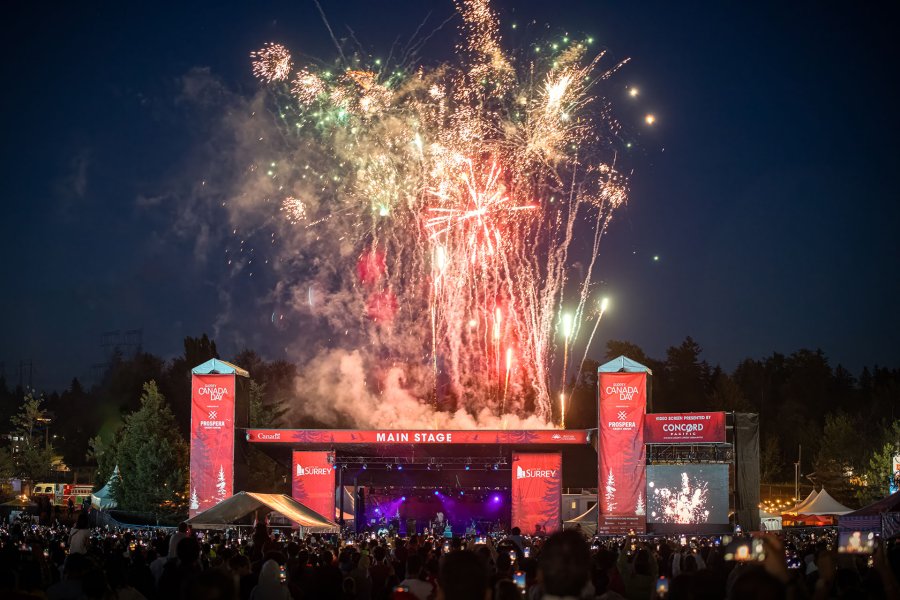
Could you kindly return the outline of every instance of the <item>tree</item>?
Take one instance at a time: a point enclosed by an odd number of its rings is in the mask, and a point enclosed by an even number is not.
[[[689,335],[680,345],[668,348],[665,366],[666,379],[664,387],[666,399],[669,405],[666,409],[683,411],[700,410],[705,408],[710,376],[708,363],[699,359],[702,349]]]
[[[85,458],[97,462],[97,470],[95,471],[94,486],[94,492],[105,486],[114,471],[117,462],[117,446],[119,439],[118,430],[110,434],[105,435],[101,433],[88,440],[88,451]]]
[[[863,505],[882,498],[887,494],[889,487],[889,480],[892,476],[893,458],[900,450],[900,420],[894,420],[890,426],[884,428],[884,432],[875,449],[868,454],[868,459],[860,472],[860,478],[864,484],[857,489],[857,497]]]
[[[50,422],[46,412],[42,407],[43,399],[35,397],[30,391],[25,397],[18,413],[12,417],[11,421],[14,428],[14,435],[19,439],[13,454],[16,475],[25,479],[35,479],[47,475],[51,471],[53,460],[53,448],[49,441],[46,428]]]
[[[861,446],[855,423],[850,417],[843,413],[827,414],[821,444],[815,460],[815,479],[835,497],[843,502],[855,497],[855,491],[852,487],[851,479],[856,479],[861,465]]]
[[[281,476],[283,469],[280,465],[262,450],[251,444],[247,452],[247,458],[249,466],[249,486],[251,490],[266,493],[279,493],[285,491]],[[287,409],[279,403],[267,404],[263,401],[266,395],[266,386],[251,379],[249,386],[250,413],[249,418],[250,426],[256,428],[274,428],[280,426]]]
[[[783,475],[783,469],[784,465],[777,437],[770,437],[764,442],[760,456],[760,480],[766,483],[770,483],[783,480],[778,477]]]
[[[120,507],[131,510],[158,513],[163,506],[181,506],[187,487],[188,447],[176,427],[174,416],[159,391],[154,380],[144,385],[140,408],[126,417],[116,445],[116,456],[122,479],[114,484],[112,492]]]
[[[7,480],[15,476],[16,467],[11,452],[6,448],[0,448],[0,479]]]

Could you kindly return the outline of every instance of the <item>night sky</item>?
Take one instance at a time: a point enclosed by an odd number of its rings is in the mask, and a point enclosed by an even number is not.
[[[704,359],[730,370],[743,358],[816,347],[856,373],[864,365],[900,366],[900,253],[897,242],[900,208],[896,189],[900,56],[895,28],[900,11],[896,2],[524,2],[498,1],[506,43],[526,45],[534,33],[544,36],[589,34],[615,58],[632,60],[614,79],[611,97],[633,141],[631,198],[615,217],[601,251],[601,280],[612,301],[593,354],[601,356],[606,339],[630,339],[658,358],[689,334],[704,347]],[[91,365],[103,362],[102,331],[142,329],[144,350],[167,357],[180,354],[182,337],[210,332],[225,357],[249,345],[270,359],[284,358],[285,337],[301,338],[303,331],[268,328],[270,313],[253,281],[231,282],[222,252],[232,242],[227,224],[213,222],[203,231],[191,217],[187,196],[207,175],[215,127],[226,107],[184,101],[188,74],[206,73],[231,94],[251,96],[259,87],[250,72],[249,52],[272,40],[311,56],[329,58],[336,54],[313,2],[141,3],[13,3],[5,8],[2,29],[2,178],[0,333],[0,372],[15,384],[21,360],[33,360],[36,388],[63,388],[74,375],[90,381]],[[339,35],[349,26],[374,55],[385,55],[397,35],[407,39],[430,11],[427,31],[454,13],[451,1],[322,2]],[[422,61],[432,65],[451,57],[456,20],[424,46]],[[243,317],[223,323],[221,315],[238,307]],[[652,128],[641,122],[647,112],[658,117]],[[641,89],[638,98],[627,97],[628,85]]]

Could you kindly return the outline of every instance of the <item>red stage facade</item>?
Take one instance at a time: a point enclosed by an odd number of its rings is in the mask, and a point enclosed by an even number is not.
[[[292,451],[292,498],[330,520],[335,519],[335,492],[336,486],[334,464],[334,453],[325,451]]]
[[[511,500],[511,526],[520,528],[525,535],[535,534],[539,527],[544,533],[556,531],[561,527],[560,512],[562,481],[562,454],[558,452],[542,453],[513,452],[512,461]]]
[[[527,445],[566,444],[575,445],[588,443],[588,431],[584,430],[309,430],[287,429],[246,429],[247,440],[252,443],[292,444],[359,445],[432,444],[441,445]]]

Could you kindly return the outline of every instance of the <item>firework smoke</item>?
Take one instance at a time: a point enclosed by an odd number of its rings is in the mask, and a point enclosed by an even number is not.
[[[277,258],[268,263],[279,279],[270,300],[329,330],[328,343],[301,368],[301,410],[331,424],[341,412],[356,426],[550,427],[552,398],[559,396],[569,351],[587,350],[578,336],[586,306],[594,301],[592,281],[602,235],[613,212],[626,199],[627,179],[615,168],[613,140],[617,126],[599,92],[604,81],[619,65],[604,71],[587,43],[569,39],[559,51],[518,55],[503,51],[496,15],[485,0],[457,0],[463,22],[458,63],[429,69],[412,65],[380,66],[355,57],[331,70],[303,66],[295,70],[288,50],[273,43],[254,53],[253,73],[266,84],[277,125],[260,122],[255,157],[237,194],[227,204],[233,223],[250,232],[270,231]],[[587,231],[591,258],[579,279],[571,280],[570,246]],[[571,317],[564,345],[558,329],[564,308]]]

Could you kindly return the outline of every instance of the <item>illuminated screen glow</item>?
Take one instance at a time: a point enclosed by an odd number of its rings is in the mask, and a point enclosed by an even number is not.
[[[647,523],[676,524],[683,525],[728,523],[728,466],[723,464],[682,464],[678,465],[652,465],[647,467]]]

